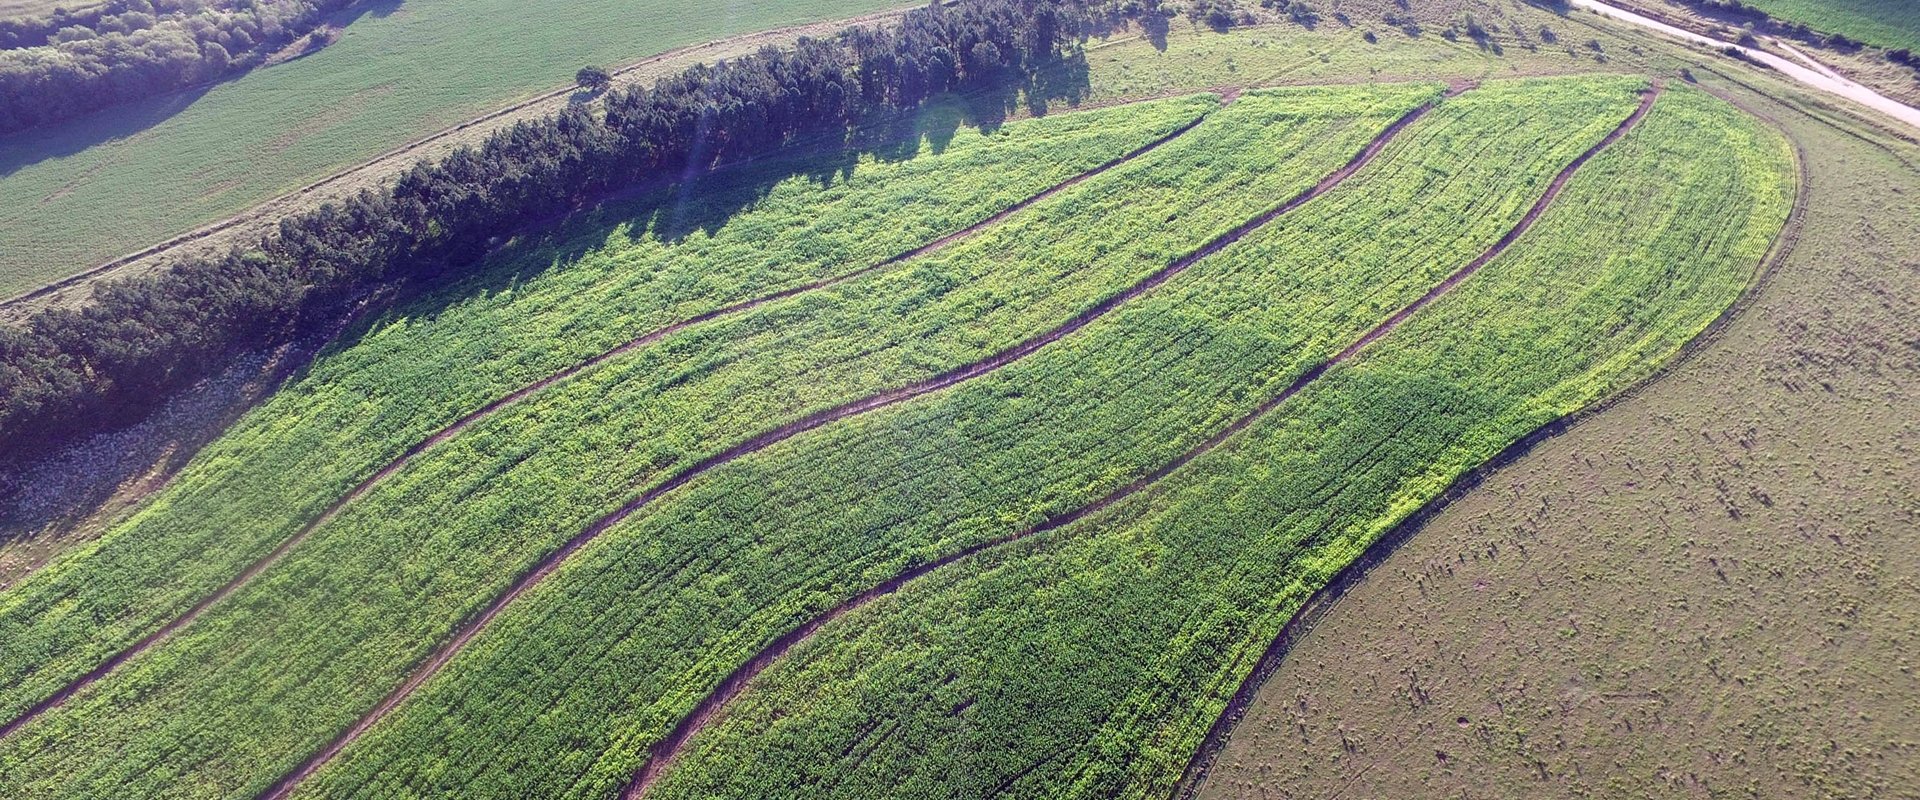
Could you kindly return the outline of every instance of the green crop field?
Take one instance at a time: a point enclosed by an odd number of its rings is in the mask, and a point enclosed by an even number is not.
[[[609,217],[501,257],[498,268],[447,297],[376,321],[351,346],[320,361],[306,380],[289,387],[232,432],[156,503],[103,540],[10,590],[0,612],[14,646],[4,652],[7,714],[16,712],[206,594],[294,532],[360,479],[440,427],[500,396],[654,328],[749,297],[855,271],[975,220],[1183,125],[1215,104],[1197,97],[1021,124],[992,137],[963,133],[940,152],[902,161],[806,161],[775,164],[756,174],[717,180],[699,203],[644,201],[606,212]],[[737,205],[751,207],[711,232],[684,228]],[[983,168],[1002,162],[1023,165],[1017,172]]]
[[[0,775],[37,795],[169,790],[199,797],[259,792],[379,704],[423,660],[469,641],[471,621],[537,563],[587,542],[409,701],[302,787],[323,794],[397,790],[593,796],[616,790],[670,728],[729,669],[782,632],[892,574],[1069,511],[1167,463],[1415,299],[1512,230],[1558,172],[1629,116],[1641,78],[1489,83],[1417,115],[1440,91],[1434,84],[1247,92],[1223,110],[1203,96],[1027,122],[908,160],[785,164],[718,182],[690,204],[678,192],[624,210],[621,230],[523,244],[474,285],[379,321],[253,415],[128,524],[8,590],[8,712],[26,709],[181,612],[291,536],[297,545],[200,617],[0,742]],[[406,463],[308,534],[300,531],[353,483],[466,409],[673,318],[816,277],[858,276],[665,337],[513,404]],[[1040,353],[978,382],[753,453],[626,518],[648,489],[783,422],[1016,350]],[[1645,341],[1605,349],[1607,381],[1658,361],[1672,339],[1724,304],[1744,273],[1679,276],[1624,274],[1679,283]],[[1171,133],[1172,139],[937,251],[868,274],[859,269]],[[1726,228],[1730,265],[1769,222],[1763,207],[1750,218],[1700,214],[1658,229],[1677,237]],[[1729,215],[1781,185],[1764,150],[1749,171],[1725,174]],[[1038,163],[1032,174],[983,195],[951,180],[1007,156]],[[1365,165],[1305,204],[1287,204],[1385,132],[1395,133]],[[1020,350],[1052,328],[1070,335],[1041,350]],[[549,723],[553,732],[520,740],[500,733]],[[506,360],[519,366],[486,371],[456,366]],[[794,172],[850,178],[770,180]],[[1679,93],[1656,109],[1704,101]],[[1158,361],[1143,383],[1135,366]]]
[[[681,46],[779,26],[841,18],[900,5],[882,0],[781,0],[689,6],[686,2],[592,0],[379,0],[354,8],[341,40],[310,56],[264,68],[206,89],[109,109],[65,124],[0,138],[0,296],[12,296],[237,212],[394,147],[521,99],[569,84],[575,69],[589,63],[613,66]]]
[[[1886,48],[1903,48],[1920,51],[1920,5],[1907,0],[1745,0],[1746,4],[1757,8],[1778,19],[1805,24],[1819,31],[1842,34],[1859,41]]]
[[[1276,10],[1224,33],[1175,17],[1167,39],[1121,28],[1086,50],[1073,104],[977,129],[967,97],[938,96],[904,127],[840,152],[803,145],[625,196],[502,239],[464,276],[381,299],[172,472],[0,591],[0,795],[9,798],[812,798],[1721,795],[1771,779],[1781,797],[1900,795],[1914,784],[1899,711],[1920,693],[1901,671],[1914,583],[1897,545],[1914,520],[1905,382],[1920,386],[1909,318],[1911,178],[1871,192],[1864,165],[1920,173],[1920,150],[1739,61],[1519,0],[1328,0],[1310,25]],[[565,81],[577,61],[615,62],[685,42],[885,7],[855,0],[793,0],[707,15],[665,6],[515,5],[517,40],[446,0],[371,5],[336,47],[217,87],[179,113],[100,143],[82,134],[0,173],[0,279],[31,286],[49,253],[131,249],[438,126]],[[1844,405],[1884,430],[1885,443],[1770,441]],[[1674,389],[1669,380],[1732,338],[1776,343]],[[1754,463],[1775,463],[1781,485],[1846,485],[1827,496],[1742,480]],[[1619,454],[1703,450],[1680,466]],[[1735,526],[1746,545],[1712,542],[1706,519]],[[1743,618],[1743,601],[1805,609]],[[1795,526],[1752,526],[1791,509]]]
[[[1626,80],[1612,85],[1503,87],[1450,102],[1338,189],[1196,264],[1179,278],[1040,354],[922,403],[874,415],[729,465],[697,488],[617,529],[514,614],[437,685],[315,789],[368,796],[427,784],[545,796],[618,785],[637,765],[632,746],[657,740],[725,670],[806,617],[909,564],[927,561],[1072,509],[1172,458],[1268,395],[1496,239],[1528,203],[1526,177],[1550,174],[1632,108]],[[498,731],[522,729],[556,707],[555,719],[604,720],[605,729],[589,740],[579,727],[505,741]],[[1478,218],[1454,237],[1360,239],[1359,231],[1406,233],[1465,214]],[[1231,110],[1246,125],[1257,105],[1302,106],[1312,95],[1293,91],[1242,96]],[[1532,107],[1523,128],[1472,136],[1517,101]],[[710,645],[688,653],[686,621],[697,619]],[[1216,316],[1242,318],[1233,331],[1209,330],[1201,323]],[[1343,90],[1328,98],[1349,107],[1375,93]],[[740,591],[715,603],[710,584],[717,579]],[[1192,134],[1196,148],[1218,135],[1203,128]],[[497,748],[497,754],[476,760],[451,756]],[[1485,149],[1500,149],[1502,158],[1468,160]],[[1433,213],[1395,218],[1394,212],[1416,207]],[[678,562],[688,553],[709,554],[688,566]],[[1507,192],[1482,192],[1488,184],[1505,181]],[[756,531],[754,542],[737,541],[738,530]],[[415,755],[433,739],[434,758]],[[1247,301],[1271,293],[1268,308]]]
[[[658,797],[949,796],[1164,797],[1246,668],[1296,606],[1395,521],[1431,499],[1453,476],[1499,451],[1514,439],[1621,387],[1696,333],[1739,293],[1784,220],[1791,200],[1791,158],[1779,138],[1700,92],[1673,91],[1660,100],[1645,123],[1580,173],[1531,233],[1444,298],[1247,429],[1244,436],[1168,478],[1165,487],[1124,501],[1047,537],[983,554],[978,563],[944,570],[828,627],[756,683],[651,794]],[[1556,109],[1561,121],[1623,115],[1620,106],[1594,103],[1585,117]]]

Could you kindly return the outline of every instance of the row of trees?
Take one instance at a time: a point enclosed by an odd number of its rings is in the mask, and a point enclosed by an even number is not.
[[[0,29],[0,105],[0,133],[54,122],[136,98],[171,92],[254,66],[282,48],[313,31],[327,15],[350,4],[352,0],[113,0],[81,17],[62,12],[40,20],[16,21]]]
[[[848,135],[863,122],[908,110],[939,93],[1018,80],[1075,49],[1090,18],[1082,0],[966,0],[912,11],[891,28],[858,28],[831,39],[810,39],[717,65],[700,65],[648,88],[610,91],[599,114],[586,104],[496,133],[477,149],[463,148],[438,162],[418,162],[388,187],[291,217],[252,247],[183,261],[162,272],[102,283],[84,308],[43,310],[22,327],[0,327],[0,442],[47,444],[139,417],[165,393],[213,372],[238,352],[284,341],[307,324],[338,318],[351,303],[386,282],[455,270],[483,254],[489,240],[524,223],[566,210],[593,195],[636,181],[677,176],[808,137]]]

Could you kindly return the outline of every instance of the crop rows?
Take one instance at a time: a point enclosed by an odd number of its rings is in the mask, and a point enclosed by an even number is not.
[[[892,270],[677,334],[503,412],[412,462],[206,616],[0,744],[0,775],[27,792],[75,795],[167,789],[186,797],[258,790],[354,719],[508,583],[592,519],[687,464],[785,420],[979,359],[1059,323],[1314,181],[1405,111],[1435,95],[1436,86],[1279,92],[1217,112],[1191,135],[1048,200],[959,245]]]
[[[1635,107],[1634,80],[1500,83],[1451,99],[1393,141],[1372,164],[1324,196],[1199,262],[1171,282],[1030,359],[936,396],[833,426],[730,463],[602,538],[509,611],[435,680],[307,787],[312,795],[604,796],[618,788],[690,707],[749,654],[817,613],[902,571],[1070,510],[1158,467],[1266,398],[1491,245],[1534,202],[1548,177],[1610,130]]]
[[[1203,95],[1020,123],[989,136],[961,133],[940,150],[905,159],[813,158],[778,162],[640,201],[546,240],[513,247],[479,280],[380,320],[213,444],[147,509],[94,544],[0,594],[0,718],[10,719],[121,649],[181,614],[315,519],[351,486],[468,411],[647,331],[758,295],[847,274],[979,219],[1193,121],[1217,104]]]
[[[984,553],[831,622],[764,673],[652,788],[648,797],[986,797],[1165,797],[1210,725],[1277,630],[1308,596],[1389,528],[1517,438],[1623,388],[1675,352],[1734,301],[1785,219],[1791,202],[1791,157],[1782,140],[1714,99],[1685,87],[1669,90],[1639,127],[1587,164],[1533,229],[1480,272],[1245,431],[1160,484],[1059,531]]]

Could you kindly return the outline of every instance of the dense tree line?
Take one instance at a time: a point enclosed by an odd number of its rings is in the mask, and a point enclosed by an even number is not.
[[[84,308],[40,311],[22,327],[0,327],[0,441],[52,443],[137,417],[167,392],[209,374],[238,352],[286,340],[306,322],[335,318],[353,301],[381,283],[471,265],[493,237],[612,188],[657,176],[673,176],[777,147],[803,136],[848,135],[864,121],[911,109],[935,94],[1020,80],[1076,48],[1091,16],[1080,0],[966,0],[914,10],[891,28],[857,28],[830,39],[803,39],[790,50],[771,49],[721,64],[697,66],[652,87],[609,91],[600,114],[587,104],[497,132],[476,149],[462,148],[437,162],[418,162],[388,187],[288,218],[254,246],[183,261],[159,273],[102,283]]]
[[[81,15],[60,11],[46,18],[0,23],[0,85],[0,133],[53,122],[135,98],[171,92],[251,67],[302,36],[309,36],[327,15],[351,4],[349,0],[112,0]]]

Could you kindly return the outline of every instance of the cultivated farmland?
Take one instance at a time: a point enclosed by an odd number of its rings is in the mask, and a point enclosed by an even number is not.
[[[1218,430],[1493,243],[1533,199],[1530,187],[1594,142],[1632,109],[1634,80],[1506,85],[1465,93],[1410,126],[1338,187],[1199,261],[1168,283],[1029,359],[932,398],[847,423],[740,460],[618,527],[519,607],[412,706],[315,789],[368,796],[427,785],[544,795],[617,789],[640,764],[638,746],[658,742],[699,696],[758,648],[835,604],[911,567],[1017,533],[1150,472]],[[497,731],[541,726],[541,719],[604,720],[605,730],[589,740],[577,724],[503,741]],[[1269,103],[1299,108],[1308,96],[1290,91],[1243,95],[1231,111]],[[1472,217],[1453,237],[1424,238],[1408,234]],[[1489,124],[1527,106],[1517,129]],[[1343,90],[1327,99],[1350,105],[1367,94]],[[476,760],[451,756],[491,748],[499,754]],[[455,778],[463,764],[480,774]],[[732,589],[714,597],[714,580]]]
[[[471,284],[369,324],[351,347],[320,361],[310,373],[240,425],[153,505],[93,546],[45,569],[12,590],[0,612],[17,647],[6,650],[6,714],[10,717],[189,607],[288,539],[358,482],[471,411],[660,328],[760,296],[856,272],[979,219],[1184,127],[1218,103],[1204,96],[1016,125],[992,137],[961,133],[940,152],[902,161],[811,159],[772,164],[748,174],[717,177],[690,203],[674,192],[606,211],[607,217],[501,255],[496,266]],[[996,173],[990,183],[967,179],[1005,156],[1027,169]],[[720,229],[701,230],[701,223],[749,206]]]
[[[324,350],[122,520],[0,592],[0,784],[8,797],[1128,797],[1463,793],[1708,784],[1696,777],[1628,781],[1580,758],[1688,714],[1694,771],[1762,771],[1707,762],[1756,724],[1715,722],[1711,705],[1613,718],[1581,706],[1658,659],[1571,642],[1586,623],[1523,591],[1532,619],[1512,620],[1498,602],[1428,599],[1480,554],[1424,555],[1405,594],[1346,629],[1367,653],[1320,641],[1317,662],[1282,662],[1324,607],[1466,482],[1666,369],[1707,330],[1722,336],[1805,232],[1807,168],[1920,155],[1829,106],[1798,128],[1756,114],[1748,67],[1517,3],[1452,0],[1374,20],[1368,0],[1308,22],[1274,11],[1227,32],[1120,33],[1073,54],[1059,80],[1095,103],[973,130],[959,124],[978,97],[946,95],[910,111],[898,129],[854,129],[843,151],[809,139],[704,173],[592,196],[490,240],[460,277],[381,287]],[[1887,780],[1822,783],[1835,764],[1797,767],[1807,786],[1900,791],[1899,727],[1881,715],[1907,695],[1869,664],[1828,678],[1726,672],[1702,631],[1680,649],[1734,698],[1764,685],[1781,720],[1815,683],[1829,700],[1860,684]],[[1477,499],[1476,531],[1511,516],[1536,533],[1583,502],[1584,473],[1570,457]],[[1554,577],[1585,584],[1595,548],[1691,548],[1616,512],[1603,528],[1562,535]],[[1521,664],[1448,655],[1419,620],[1467,616],[1528,634]],[[1871,196],[1822,246],[1899,257],[1900,221],[1868,205],[1912,206],[1900,189]],[[1878,665],[1903,664],[1899,607],[1863,614],[1851,595],[1824,609],[1841,626],[1867,618]],[[1901,380],[1909,342],[1874,330],[1846,339],[1886,386]],[[1425,746],[1456,732],[1502,758],[1500,778],[1462,779],[1455,746]],[[1906,588],[1897,567],[1820,561],[1819,573],[1774,578],[1830,587],[1839,571]],[[1849,278],[1889,330],[1907,304],[1881,282]],[[1644,594],[1625,606],[1677,627],[1691,597]],[[1846,733],[1777,737],[1763,724],[1740,758],[1825,736],[1852,760]],[[1779,314],[1766,324],[1794,342],[1840,322]],[[1721,485],[1732,519],[1785,499]],[[1851,146],[1810,160],[1794,148],[1810,125]],[[1910,424],[1858,469],[1894,475]],[[1667,531],[1720,506],[1679,501],[1659,516]],[[1857,399],[1874,420],[1902,419],[1891,391]],[[1723,447],[1732,465],[1694,464],[1701,486],[1751,457]],[[1541,721],[1550,695],[1587,730]],[[1468,686],[1491,710],[1433,703]],[[1847,463],[1830,448],[1814,472],[1822,484]],[[1373,709],[1357,733],[1336,710]],[[1730,440],[1750,453],[1767,421]],[[1835,390],[1794,372],[1793,391]],[[1725,580],[1756,575],[1714,560]],[[1747,628],[1721,641],[1767,641]],[[1826,365],[1834,350],[1794,351]]]
[[[1791,160],[1780,139],[1698,91],[1672,91],[1655,105],[1644,124],[1593,160],[1527,235],[1478,273],[1251,426],[1244,435],[1166,479],[1166,486],[1127,498],[1051,535],[986,553],[965,568],[936,571],[897,594],[831,623],[742,694],[720,724],[690,744],[684,765],[670,771],[649,796],[988,796],[1004,792],[1029,796],[1164,797],[1244,673],[1294,607],[1384,529],[1431,498],[1456,475],[1533,429],[1619,388],[1701,329],[1738,294],[1785,219],[1791,196]],[[1684,271],[1673,270],[1672,252],[1696,253]],[[1698,190],[1723,201],[1694,205]]]
[[[97,779],[113,783],[158,766],[137,757],[97,762],[82,741],[127,752],[126,735],[147,741],[153,759],[212,760],[210,793],[273,779],[272,763],[250,767],[246,750],[284,760],[320,745],[314,737],[351,721],[512,578],[643,489],[786,420],[961,367],[1030,340],[1319,179],[1404,111],[1439,91],[1436,86],[1391,89],[1373,103],[1322,102],[1320,114],[1295,110],[1276,98],[1223,108],[1191,133],[1141,158],[1071,188],[945,250],[883,272],[677,334],[484,422],[409,464],[198,623],[0,744],[13,753],[34,753],[41,734],[63,741],[55,750],[106,769]],[[194,720],[175,705],[199,689],[223,695],[241,682],[264,682],[249,694],[262,706],[301,706],[302,721],[221,703],[187,701],[210,718]],[[35,758],[20,764],[83,792],[66,765]],[[193,754],[175,749],[182,735],[225,739]],[[165,685],[170,698],[143,691],[127,696],[113,686]],[[142,677],[144,670],[172,671],[194,664],[180,680]],[[126,723],[120,731],[99,727],[100,712]],[[161,713],[104,710],[129,701]],[[330,675],[305,674],[289,657]],[[334,715],[334,724],[312,725],[322,712]],[[215,661],[246,675],[222,675]],[[307,634],[287,626],[305,618]]]

